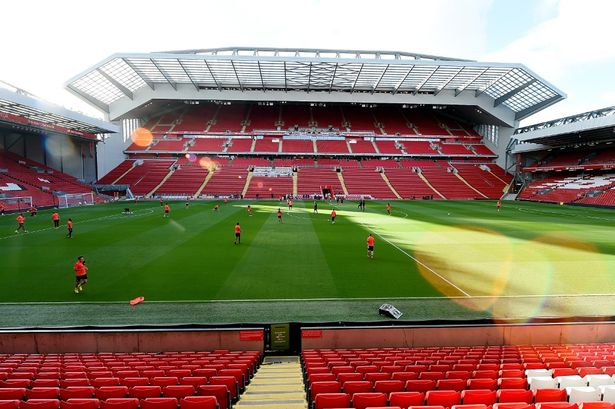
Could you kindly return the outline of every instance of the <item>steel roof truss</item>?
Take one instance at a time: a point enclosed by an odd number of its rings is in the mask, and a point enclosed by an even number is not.
[[[177,61],[180,66],[184,72],[187,77],[188,77],[190,81],[197,91],[199,91],[200,90],[198,85],[195,82],[185,67],[182,63],[181,60],[178,59]]]
[[[154,59],[150,58],[150,62],[155,66],[160,73],[166,80],[169,85],[176,91],[177,91],[177,84],[173,81],[171,79],[167,74],[159,65]]]
[[[132,101],[134,97],[132,92],[127,88],[100,68],[95,69],[114,86],[118,89],[126,96]]]

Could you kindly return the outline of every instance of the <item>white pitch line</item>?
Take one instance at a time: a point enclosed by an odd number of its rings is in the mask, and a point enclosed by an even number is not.
[[[472,295],[471,295],[449,280],[440,274],[424,263],[420,261],[410,254],[398,246],[381,235],[382,234],[374,233],[388,243],[413,260],[418,264],[419,264],[431,272],[442,280],[450,285],[459,291],[467,297],[472,298]]]
[[[108,219],[113,220],[124,219],[128,216],[137,217],[148,215],[154,213],[154,208],[146,208],[141,210],[149,212],[145,213],[142,213],[130,215],[121,215],[114,214],[80,221],[80,224],[87,223],[93,221]],[[40,229],[37,230],[29,231],[27,233],[8,236],[0,237],[0,240],[15,238],[23,236],[24,234],[28,235],[32,234],[46,231],[51,230],[56,230],[56,228],[52,227]],[[133,213],[140,212],[140,210],[138,210]]]
[[[466,299],[469,297],[455,296],[443,296],[441,297],[381,297],[359,298],[328,298],[264,299],[224,299],[202,300],[144,300],[147,304],[155,303],[159,304],[170,303],[221,303],[226,302],[230,303],[243,302],[248,303],[271,302],[298,302],[305,301],[309,302],[340,301],[360,301],[391,300],[436,300],[459,299]],[[528,295],[487,295],[471,296],[472,299],[499,299],[540,298],[559,298],[566,297],[570,298],[593,297],[613,297],[613,294],[561,294],[541,295],[532,294]],[[25,301],[23,302],[1,302],[0,307],[14,305],[43,305],[56,304],[60,305],[65,304],[125,304],[129,306],[128,301],[59,301],[37,302]]]

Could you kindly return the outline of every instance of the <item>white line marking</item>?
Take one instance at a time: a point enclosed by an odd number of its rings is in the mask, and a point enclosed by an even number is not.
[[[90,219],[86,219],[79,222],[81,224],[96,221],[108,219],[109,220],[122,220],[130,218],[139,217],[149,215],[153,213],[155,208],[147,208],[143,209],[137,210],[131,215],[114,214]],[[24,235],[28,235],[32,234],[46,231],[51,230],[57,230],[53,227],[46,228],[30,231],[26,233],[22,234],[17,234],[9,236],[0,237],[0,240],[2,240],[20,237]],[[147,213],[143,212],[147,210]]]
[[[420,261],[410,254],[392,242],[387,239],[379,233],[373,233],[375,234],[391,245],[410,258],[425,268],[456,289],[466,296],[471,298],[472,296],[468,293],[440,274],[424,263]]]
[[[292,299],[225,299],[203,300],[145,300],[144,303],[155,303],[159,304],[170,303],[217,303],[226,302],[230,303],[243,302],[247,303],[270,302],[298,302],[305,301],[312,302],[335,301],[363,301],[386,300],[436,300],[459,299],[466,299],[469,297],[461,296],[451,296],[435,297],[431,296],[429,297],[383,297],[361,298],[308,298],[304,299],[300,298]],[[497,295],[491,296],[487,295],[471,296],[472,299],[501,299],[540,298],[555,298],[570,297],[574,298],[589,297],[607,297],[611,298],[613,294],[563,294],[541,295],[532,294],[534,295]],[[125,304],[129,306],[128,301],[85,301],[31,302],[1,302],[0,306],[17,305],[22,305],[77,304]]]

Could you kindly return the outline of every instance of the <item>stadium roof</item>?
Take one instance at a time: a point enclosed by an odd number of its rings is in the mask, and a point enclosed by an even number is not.
[[[92,139],[96,139],[96,134],[113,133],[118,132],[118,128],[114,125],[47,102],[23,90],[1,81],[0,92],[0,121],[28,128],[40,129]]]
[[[523,146],[532,144],[534,149],[569,145],[574,146],[588,145],[600,143],[606,143],[615,141],[615,106],[604,108],[557,119],[517,129],[513,138],[517,143],[517,150],[528,150],[529,146]]]
[[[254,90],[263,95],[270,91],[301,92],[305,101],[305,93],[320,92],[352,94],[419,95],[453,95],[461,106],[461,95],[471,93],[474,98],[488,97],[493,107],[504,107],[514,113],[514,120],[519,120],[567,97],[564,93],[521,64],[490,63],[412,53],[380,51],[255,48],[226,48],[146,53],[124,53],[114,54],[74,77],[65,84],[67,89],[106,112],[111,112],[113,104],[123,100],[139,100],[138,94],[142,90],[150,90],[149,95],[169,86],[176,94],[176,99],[183,99],[182,87],[186,87],[193,93],[206,90],[223,91],[238,91],[244,94]],[[413,103],[412,98],[406,98],[406,102]]]

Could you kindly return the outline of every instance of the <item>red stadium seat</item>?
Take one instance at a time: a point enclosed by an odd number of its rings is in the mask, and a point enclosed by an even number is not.
[[[60,389],[60,398],[63,400],[67,400],[73,398],[93,398],[95,393],[95,388],[90,386],[72,386]]]
[[[450,408],[453,409],[487,409],[492,407],[484,404],[461,404],[459,405],[454,405]]]
[[[156,377],[150,378],[150,385],[159,386],[163,387],[169,385],[176,385],[179,383],[179,379],[177,377],[173,376],[165,376],[161,377]]]
[[[547,389],[539,389],[535,391],[534,401],[535,403],[546,402],[563,402],[568,400],[567,393],[565,389],[553,389],[549,388]]]
[[[461,402],[461,396],[460,392],[451,390],[432,390],[426,392],[426,405],[430,406],[431,405],[449,407],[460,404]]]
[[[614,405],[613,403],[604,401],[596,401],[592,402],[583,402],[579,404],[579,409],[613,409]]]
[[[98,399],[92,398],[69,398],[71,399],[61,401],[60,404],[61,409],[96,409],[100,408],[101,403]]]
[[[380,392],[388,394],[392,392],[401,392],[405,390],[404,386],[404,382],[401,380],[382,380],[374,382],[374,392]]]
[[[26,392],[26,387],[15,388],[17,387],[0,387],[0,400],[21,400],[25,398]]]
[[[495,403],[492,407],[492,409],[535,409],[534,404],[530,404],[522,402],[512,402],[508,403]]]
[[[0,400],[0,409],[18,409],[21,401],[16,399],[7,399],[3,400]]]
[[[101,409],[137,409],[139,406],[139,400],[135,398],[110,398],[104,401],[101,401]]]
[[[218,404],[217,399],[213,396],[189,396],[180,400],[180,409],[218,409]]]
[[[95,389],[95,397],[101,400],[105,400],[111,398],[124,398],[128,396],[128,392],[129,388],[127,386],[123,386],[105,386],[99,387]]]
[[[441,390],[450,390],[461,391],[466,388],[466,380],[462,379],[439,379],[436,383],[436,389]]]
[[[100,377],[102,378],[98,378],[90,379],[90,385],[95,387],[110,386],[116,386],[120,385],[120,379],[116,377]]]
[[[461,397],[463,405],[476,404],[482,404],[491,406],[496,403],[497,397],[496,391],[487,389],[469,389],[461,392]]]
[[[195,387],[200,385],[204,385],[207,384],[207,378],[202,376],[187,376],[189,377],[184,377],[180,379],[180,384],[183,385],[191,385]]]
[[[318,382],[313,382],[310,386],[308,391],[310,402],[314,401],[317,394],[322,393],[337,393],[341,392],[342,386],[340,382],[336,381],[320,381]]]
[[[28,400],[33,399],[59,399],[60,393],[60,387],[36,387],[26,390],[26,397]]]
[[[29,399],[26,401],[20,403],[20,409],[59,409],[60,405],[60,401],[57,399],[35,398],[37,399]]]
[[[145,386],[149,385],[149,378],[145,377],[129,377],[121,379],[121,384],[130,388],[130,387],[139,386]]]
[[[320,409],[343,408],[348,408],[350,404],[350,395],[343,393],[319,393],[316,397],[314,401],[314,409]]]
[[[140,400],[140,409],[177,409],[178,405],[178,399],[171,397],[162,397],[158,398],[147,398]]]
[[[346,381],[342,386],[342,391],[351,395],[351,397],[354,393],[358,393],[360,392],[364,393],[373,391],[373,386],[372,382],[368,381]]]
[[[179,399],[183,398],[187,396],[191,396],[195,394],[195,389],[193,385],[168,385],[163,388],[163,397],[173,397]]]
[[[90,380],[87,378],[72,378],[68,379],[64,379],[60,380],[60,387],[62,388],[66,388],[72,386],[90,386]]]
[[[436,384],[436,380],[422,379],[417,379],[415,380],[410,380],[406,381],[405,388],[406,391],[411,391],[426,392],[435,389]]]
[[[215,396],[219,405],[220,405],[220,409],[226,409],[230,408],[231,404],[231,400],[230,393],[225,385],[201,385],[197,387],[197,394],[200,396]]]
[[[358,409],[365,409],[369,407],[386,406],[387,404],[387,395],[383,393],[371,392],[373,393],[356,393],[352,396],[351,400],[353,408]]]
[[[146,386],[134,386],[129,389],[129,396],[133,398],[143,399],[151,397],[161,397],[162,393],[162,388],[159,386],[148,385]]]
[[[403,371],[405,372],[395,372],[391,374],[391,379],[394,380],[401,380],[405,382],[405,381],[414,379],[418,379],[418,373],[414,372],[407,372]]]
[[[356,372],[352,372],[354,373],[341,373],[337,374],[337,379],[335,374],[314,374],[317,375],[328,375],[326,376],[321,376],[319,380],[336,380],[342,384],[347,381],[359,381],[363,380],[363,374]],[[333,377],[333,379],[326,379],[324,378],[329,378],[329,375]]]
[[[0,381],[0,388],[25,388],[30,386],[33,380],[29,379],[5,379],[7,380]]]
[[[228,389],[231,397],[231,401],[236,401],[238,397],[239,393],[237,382],[234,376],[214,376],[209,379],[210,384],[216,385],[225,385]]]
[[[398,406],[403,408],[407,408],[409,406],[421,406],[425,403],[424,393],[420,392],[391,392],[389,395],[389,404],[392,406]]]
[[[39,378],[33,380],[30,386],[33,387],[59,387],[60,383],[59,379]]]
[[[496,390],[498,387],[498,383],[497,379],[483,378],[477,378],[468,380],[467,389],[483,389]]]
[[[500,389],[497,391],[498,403],[516,403],[523,402],[529,404],[533,402],[534,396],[532,390],[520,389]]]

